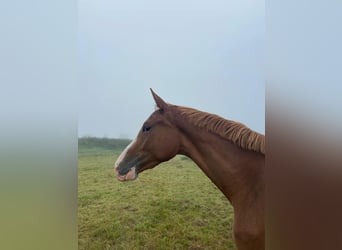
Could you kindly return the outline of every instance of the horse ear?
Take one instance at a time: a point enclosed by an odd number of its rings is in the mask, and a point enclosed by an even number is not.
[[[157,107],[162,111],[166,110],[168,106],[168,104],[160,97],[150,88],[150,90],[155,101]]]

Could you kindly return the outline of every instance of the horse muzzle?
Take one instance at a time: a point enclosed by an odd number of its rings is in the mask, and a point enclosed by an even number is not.
[[[136,170],[136,166],[131,167],[128,172],[124,174],[120,173],[119,168],[119,167],[117,164],[114,168],[114,171],[116,175],[118,180],[121,181],[134,180],[136,179],[138,175]]]

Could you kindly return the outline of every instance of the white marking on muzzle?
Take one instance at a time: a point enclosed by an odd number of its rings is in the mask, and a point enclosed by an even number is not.
[[[120,154],[115,163],[115,166],[118,166],[122,160],[123,160],[127,153],[127,152],[132,145],[133,145],[136,140],[135,138],[131,143],[127,146],[126,147],[122,153]]]
[[[125,177],[125,175],[120,177],[118,170],[119,165],[121,162],[126,156],[127,152],[131,146],[135,143],[136,139],[134,139],[124,150],[119,156],[116,161],[114,165],[114,170],[116,174],[120,181],[121,179],[122,181],[122,177]]]

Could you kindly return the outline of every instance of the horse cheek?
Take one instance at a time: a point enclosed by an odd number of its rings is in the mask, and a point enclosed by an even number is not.
[[[162,161],[166,161],[172,158],[177,154],[178,150],[177,142],[175,141],[175,137],[170,135],[163,138],[162,138],[161,142],[162,142],[159,146],[158,152],[159,152],[158,158],[162,160]]]

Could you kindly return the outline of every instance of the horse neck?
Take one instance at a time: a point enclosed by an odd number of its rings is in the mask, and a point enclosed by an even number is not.
[[[243,150],[231,142],[217,135],[196,127],[183,123],[181,126],[181,145],[179,153],[190,157],[225,195],[229,199],[232,204],[239,202],[252,192],[257,196],[263,188],[262,173],[265,159],[264,155],[255,152]]]

